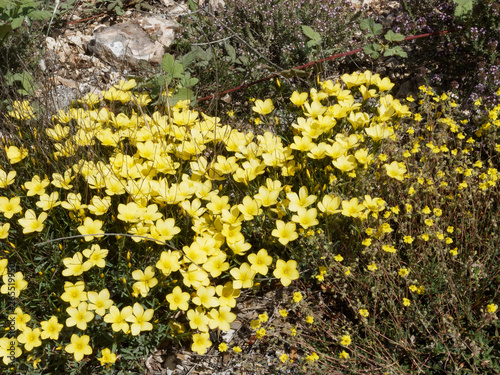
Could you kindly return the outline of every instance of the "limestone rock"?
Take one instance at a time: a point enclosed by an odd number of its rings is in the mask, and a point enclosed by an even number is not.
[[[134,67],[140,66],[141,61],[145,61],[153,63],[159,63],[165,51],[173,42],[177,25],[174,21],[170,21],[157,17],[147,17],[136,21],[126,22],[108,27],[102,27],[97,29],[87,46],[88,50],[105,60],[112,65],[121,65],[124,61]]]

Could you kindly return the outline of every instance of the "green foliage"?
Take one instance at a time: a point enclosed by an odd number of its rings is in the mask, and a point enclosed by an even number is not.
[[[199,8],[197,4],[191,2],[191,14],[180,20],[182,27],[180,37],[175,51],[181,55],[192,51],[196,53],[196,59],[191,72],[200,79],[199,87],[201,96],[207,95],[233,88],[244,82],[255,81],[271,73],[285,73],[285,78],[292,68],[330,55],[336,52],[344,52],[353,48],[353,42],[348,37],[357,27],[356,20],[361,16],[352,9],[348,3],[336,0],[328,0],[324,2],[314,2],[302,0],[294,0],[288,3],[280,1],[266,0],[262,3],[237,0],[225,1],[224,11],[213,10],[208,7]],[[256,85],[249,89],[251,96],[265,89],[264,85]],[[322,68],[333,72],[336,62],[325,64]],[[206,69],[210,65],[213,69]]]
[[[386,45],[379,42],[373,42],[364,46],[363,49],[364,53],[376,60],[379,56],[382,51],[384,56],[399,56],[405,58],[407,57],[407,53],[399,46],[393,46],[392,43],[403,41],[405,37],[399,33],[394,33],[391,29],[384,35],[384,39],[390,44]],[[382,25],[377,23],[371,18],[366,18],[361,21],[360,25],[361,29],[368,30],[367,37],[380,39],[378,38],[382,35],[383,29]]]
[[[52,12],[45,10],[41,10],[42,2],[31,0],[0,0],[0,43],[13,31],[21,27],[22,23],[26,21],[30,24],[32,20],[38,20],[40,21],[50,19]]]
[[[304,25],[302,25],[302,30],[305,35],[310,39],[306,44],[309,48],[313,47],[320,46],[322,42],[322,39],[320,34],[314,31],[311,27]]]
[[[470,14],[476,1],[474,0],[453,0],[457,5],[455,9],[455,14],[454,12],[455,17],[459,18],[467,16]]]
[[[407,63],[408,72],[420,71],[424,79],[432,79],[435,86],[442,85],[444,89],[454,86],[462,101],[461,105],[470,109],[478,97],[482,97],[491,104],[495,104],[495,98],[493,94],[500,82],[500,67],[498,42],[500,38],[500,4],[497,0],[474,1],[432,0],[402,2],[404,11],[397,26],[401,28],[404,33],[414,33],[446,31],[451,31],[440,38],[426,38],[415,41],[415,58]],[[478,66],[473,75],[470,70],[470,66]]]
[[[38,85],[34,79],[30,74],[26,72],[18,73],[13,73],[7,72],[5,75],[5,80],[8,85],[14,87],[18,86],[17,84],[18,82],[21,86],[17,91],[19,94],[27,96],[34,95],[37,89],[38,89]]]
[[[124,14],[127,8],[129,8],[133,5],[136,10],[141,11],[149,11],[153,9],[151,5],[147,1],[143,0],[130,1],[116,0],[96,0],[95,2],[87,3],[80,4],[84,13],[87,14],[94,14],[104,12],[120,16]],[[65,9],[64,13],[70,10],[75,2],[75,0],[70,0],[70,4],[65,4]]]
[[[166,53],[163,57],[160,66],[162,71],[147,79],[147,80],[139,86],[150,89],[154,105],[160,105],[164,107],[173,106],[179,101],[187,100],[192,101],[196,100],[192,89],[199,81],[196,77],[191,77],[191,73],[185,70],[194,62],[195,57],[195,53],[188,53],[176,59],[173,55]]]
[[[0,62],[0,110],[5,111],[16,97],[33,95],[39,87],[32,73],[37,69],[37,59],[39,55],[39,40],[42,36],[42,30],[47,20],[54,14],[40,1],[22,0],[0,0],[0,53],[1,57]],[[4,116],[0,116],[0,122],[4,122]]]

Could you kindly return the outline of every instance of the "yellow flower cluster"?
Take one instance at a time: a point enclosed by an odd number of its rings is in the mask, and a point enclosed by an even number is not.
[[[280,259],[268,249],[252,249],[252,228],[259,228],[273,246],[283,248],[307,237],[334,215],[349,220],[383,219],[379,226],[369,231],[363,245],[367,247],[394,231],[386,220],[400,212],[398,205],[387,209],[384,199],[357,192],[358,196],[348,196],[342,184],[365,174],[398,184],[414,182],[413,170],[404,153],[393,160],[382,152],[381,145],[396,140],[400,123],[411,116],[409,107],[385,92],[393,86],[390,80],[367,71],[342,76],[340,81],[324,81],[308,92],[294,92],[290,100],[297,108],[299,115],[292,123],[293,134],[288,141],[266,128],[259,134],[242,131],[221,123],[220,119],[191,109],[189,101],[179,101],[165,113],[158,111],[148,114],[142,109],[152,100],[147,94],[131,91],[137,85],[133,80],[120,83],[99,95],[89,94],[67,111],[59,110],[46,134],[54,143],[54,158],[69,164],[66,169],[48,176],[35,175],[28,181],[18,181],[15,165],[28,157],[28,149],[9,146],[4,149],[12,170],[0,170],[0,188],[5,189],[17,184],[26,192],[26,198],[0,196],[0,213],[11,222],[0,226],[0,239],[10,240],[14,235],[10,225],[19,225],[25,235],[47,233],[56,214],[66,217],[72,228],[83,236],[82,242],[88,246],[63,258],[61,268],[65,282],[60,294],[67,316],[64,326],[54,317],[40,323],[42,329],[27,327],[24,312],[17,312],[21,333],[17,338],[27,352],[42,344],[42,340],[56,339],[63,328],[84,331],[100,316],[112,332],[135,336],[154,329],[155,312],[148,300],[159,296],[169,310],[184,315],[193,332],[191,350],[203,355],[211,345],[209,330],[228,331],[236,316],[233,310],[242,290],[254,287],[258,278],[272,275],[286,287],[299,278],[296,261]],[[147,264],[138,265],[130,251],[118,260],[128,263],[128,274],[120,276],[131,299],[125,304],[103,287],[94,290],[89,285],[90,274],[98,269],[105,280],[111,246],[103,245],[110,228],[119,228],[138,245],[151,246]],[[93,352],[87,336],[73,335],[65,350],[79,360]],[[488,185],[497,179],[497,171],[490,168],[483,179],[478,172],[485,166],[477,164],[463,167]],[[315,181],[311,173],[321,173],[329,183],[323,186],[306,184],[285,185],[299,174],[304,180]],[[275,110],[271,99],[254,101],[253,111],[264,118]],[[429,228],[433,228],[443,213],[439,207],[433,207],[433,217],[423,219]],[[113,363],[117,356],[104,347],[99,359],[103,365]],[[16,274],[16,295],[28,287],[21,274]],[[351,271],[341,254],[333,257],[348,277]],[[267,332],[260,326],[264,316],[251,324],[260,339]],[[18,119],[30,118],[24,104],[11,116]],[[386,242],[379,247],[389,255],[398,252],[394,244]],[[379,268],[374,261],[363,266],[371,274],[379,274]],[[426,146],[435,154],[447,152],[443,144]],[[343,335],[339,343],[346,348],[351,342],[350,335]],[[317,280],[323,281],[328,271],[320,266]],[[410,154],[420,153],[420,142],[415,142]],[[402,267],[398,273],[403,279],[411,271]],[[411,244],[416,238],[404,235],[404,243]],[[359,314],[366,319],[369,315],[368,309],[360,309]],[[294,302],[300,302],[302,294],[294,294]],[[444,229],[438,233],[445,242]],[[307,321],[312,324],[315,320],[309,315]],[[421,185],[429,186],[424,178]]]

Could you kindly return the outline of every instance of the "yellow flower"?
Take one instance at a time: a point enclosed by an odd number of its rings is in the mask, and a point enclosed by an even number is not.
[[[314,323],[314,317],[313,317],[309,315],[306,316],[306,321],[309,325],[310,324]]]
[[[332,164],[343,173],[348,172],[354,170],[357,166],[356,158],[352,155],[343,155],[338,158],[332,161]]]
[[[294,260],[290,260],[286,262],[284,260],[278,259],[276,265],[276,267],[273,274],[276,278],[280,279],[281,284],[284,286],[290,285],[291,281],[295,280],[299,278],[299,273],[296,268],[298,263]]]
[[[403,239],[404,242],[410,244],[414,241],[414,238],[411,236],[404,236]]]
[[[71,343],[65,347],[65,351],[71,354],[74,354],[75,361],[81,361],[85,355],[90,355],[92,352],[92,348],[88,344],[91,338],[87,335],[80,336],[73,334],[71,338]]]
[[[403,298],[403,305],[405,306],[409,306],[411,305],[411,301],[407,298]]]
[[[13,337],[12,338],[6,337],[2,337],[0,340],[0,355],[3,359],[4,364],[8,365],[12,362],[14,358],[17,358],[22,355],[22,349],[19,347],[17,338]]]
[[[208,332],[208,327],[209,319],[208,317],[202,309],[201,307],[197,307],[195,310],[191,309],[187,311],[187,317],[189,321],[189,324],[192,329],[197,329],[202,332]]]
[[[487,305],[487,311],[488,313],[493,314],[497,311],[498,307],[496,304],[495,304],[492,303]]]
[[[372,263],[368,265],[367,268],[370,271],[376,271],[378,268],[376,264],[374,263]]]
[[[432,226],[434,224],[434,220],[430,219],[425,219],[424,221],[425,225],[430,226]]]
[[[7,173],[1,168],[0,169],[0,188],[5,188],[9,185],[13,184],[15,180],[17,173],[16,171],[11,171]]]
[[[140,270],[136,270],[132,272],[132,276],[137,282],[133,285],[140,291],[141,297],[146,297],[150,289],[157,285],[158,280],[155,276],[155,272],[153,266],[148,266],[144,271]]]
[[[171,293],[166,296],[166,300],[170,303],[169,308],[173,311],[178,309],[186,311],[189,307],[188,302],[190,298],[190,297],[189,293],[183,292],[181,288],[178,286],[176,286]]]
[[[395,253],[396,251],[395,247],[394,246],[384,245],[383,244],[382,249],[383,251],[391,253]]]
[[[45,211],[47,211],[55,207],[60,205],[60,202],[58,201],[59,195],[57,192],[50,193],[50,197],[48,194],[44,194],[40,196],[40,200],[36,203],[37,206],[41,208]]]
[[[110,349],[108,348],[104,348],[101,353],[102,357],[96,359],[100,360],[101,366],[113,364],[116,362],[117,357],[115,353],[112,353]]]
[[[396,179],[399,181],[403,181],[404,177],[404,175],[407,171],[406,167],[404,163],[399,163],[395,161],[394,161],[390,164],[383,164],[386,169],[387,175],[392,178]]]
[[[88,311],[88,304],[85,302],[81,302],[77,308],[72,307],[68,307],[66,310],[70,317],[66,321],[66,326],[71,327],[76,325],[80,330],[86,330],[87,326],[87,323],[94,319],[94,313]]]
[[[251,328],[255,330],[259,328],[260,328],[261,324],[261,321],[257,319],[258,320],[252,320],[250,323]]]
[[[306,92],[299,93],[296,91],[295,90],[292,94],[291,98],[290,96],[290,101],[297,106],[301,106],[306,102],[308,97],[308,93]]]
[[[231,269],[230,272],[231,276],[233,276],[233,284],[234,288],[238,289],[247,288],[251,288],[253,285],[253,280],[256,274],[255,270],[252,270],[248,263],[244,262],[239,268],[236,267]]]
[[[341,211],[343,211],[338,209],[341,203],[340,199],[341,198],[328,195],[324,195],[322,202],[318,203],[318,207],[320,211],[329,215],[341,212]]]
[[[104,316],[103,320],[107,323],[112,324],[112,330],[115,332],[123,331],[124,333],[128,333],[130,330],[129,325],[126,320],[130,316],[132,315],[133,311],[132,307],[128,306],[124,307],[121,311],[115,306],[111,306],[108,314]]]
[[[400,270],[399,268],[398,274],[402,277],[406,277],[409,273],[410,271],[406,268],[401,268]]]
[[[10,223],[8,223],[1,225],[0,223],[0,239],[6,239],[9,235]]]
[[[87,261],[83,263],[83,257],[82,253],[78,252],[72,257],[64,258],[63,263],[67,269],[62,270],[62,275],[67,277],[70,276],[78,276],[89,270],[92,266],[92,263]]]
[[[91,291],[87,293],[88,295],[88,299],[90,303],[88,309],[91,310],[95,310],[96,313],[104,317],[106,310],[112,306],[114,302],[110,298],[110,294],[108,289],[104,289],[98,293]]]
[[[348,346],[351,344],[351,337],[348,335],[343,335],[341,338],[340,345],[347,347]]]
[[[101,249],[99,245],[97,244],[93,244],[90,249],[86,249],[82,252],[85,257],[88,258],[88,262],[89,262],[93,265],[91,266],[96,266],[100,268],[104,268],[105,266],[105,259],[109,251],[106,249]]]
[[[15,298],[18,298],[21,292],[28,287],[28,282],[24,280],[23,272],[16,272],[13,276],[9,274],[3,275],[3,279],[4,285],[3,284],[0,290],[0,293],[4,294],[8,294],[12,296],[12,292]]]
[[[260,99],[255,101],[254,104],[256,104],[252,108],[253,111],[259,114],[266,115],[270,113],[274,110],[274,106],[272,100],[268,98],[264,101],[260,100]]]
[[[6,146],[5,148],[7,155],[8,158],[11,164],[14,164],[19,162],[28,156],[28,150],[24,148],[19,148],[15,146],[9,146],[11,147]]]
[[[367,238],[362,241],[362,245],[367,247],[371,245],[372,241],[372,239],[368,238]]]
[[[85,287],[85,283],[82,281],[77,281],[75,284],[68,282],[65,283],[64,288],[65,292],[59,297],[65,302],[69,302],[72,307],[78,307],[81,301],[86,301],[88,297],[86,292],[84,291]]]
[[[41,337],[44,341],[45,340],[49,338],[54,340],[58,340],[60,331],[61,331],[64,326],[63,324],[59,324],[58,321],[57,317],[53,316],[47,321],[43,321],[40,323],[42,328]]]
[[[360,217],[361,213],[365,208],[364,204],[360,204],[357,198],[353,198],[349,201],[342,201],[342,215],[349,217]]]
[[[285,354],[283,354],[279,357],[281,362],[284,363],[288,360],[288,355],[284,353]]]
[[[9,116],[19,120],[27,120],[35,118],[33,110],[28,100],[27,102],[26,100],[21,102],[19,101],[14,101],[12,107],[13,107],[13,111],[7,112]]]
[[[360,308],[359,313],[362,317],[368,317],[369,315],[369,313],[367,309],[361,309]]]
[[[135,79],[131,79],[127,81],[123,80],[119,80],[118,84],[113,85],[113,87],[119,90],[126,91],[128,91],[137,86]]]
[[[239,353],[243,351],[242,350],[239,346],[235,346],[234,345],[233,350],[235,353]]]
[[[103,224],[103,222],[99,220],[94,220],[89,217],[86,217],[83,224],[77,228],[80,234],[85,235],[84,239],[86,240],[84,241],[92,241],[95,237],[91,235],[95,235],[96,238],[104,237],[100,234],[104,234],[104,232],[101,228]]]
[[[314,351],[313,353],[307,356],[306,357],[306,361],[310,363],[318,360],[319,358],[319,357]]]
[[[31,181],[27,181],[24,185],[24,187],[28,190],[27,193],[28,196],[32,196],[37,195],[41,196],[45,194],[45,189],[50,183],[49,179],[45,178],[42,181],[38,175],[34,175]]]
[[[266,336],[266,332],[265,328],[261,328],[256,330],[256,338],[259,339],[265,336]]]
[[[258,317],[260,322],[267,322],[269,318],[267,313],[265,311],[263,314],[259,314],[259,316]]]
[[[285,224],[282,220],[276,220],[276,228],[271,232],[272,236],[277,237],[280,243],[286,246],[289,242],[293,241],[299,237],[296,231],[296,224],[293,222],[289,222]]]
[[[23,234],[26,234],[34,232],[41,232],[44,227],[43,221],[44,222],[48,216],[46,212],[42,212],[37,219],[36,212],[30,209],[26,211],[24,218],[18,220],[19,224],[23,227]]]
[[[131,332],[133,336],[137,336],[143,331],[149,331],[153,329],[153,325],[149,321],[153,318],[154,310],[150,309],[145,310],[140,304],[136,302],[132,309],[132,313],[124,319],[131,324]]]
[[[279,314],[284,318],[286,318],[288,315],[288,311],[285,309],[281,309],[280,311],[279,309]]]
[[[42,341],[40,339],[41,332],[39,327],[33,330],[31,328],[27,327],[26,327],[21,334],[17,338],[19,342],[24,344],[24,348],[26,351],[30,351],[34,348],[42,345]]]
[[[262,249],[256,254],[252,253],[248,255],[248,259],[251,265],[251,269],[260,274],[265,276],[268,272],[268,267],[272,262],[272,257],[268,255],[267,250]]]
[[[349,359],[350,356],[349,355],[346,351],[342,350],[339,354],[339,358],[342,359],[347,359],[345,360]]]

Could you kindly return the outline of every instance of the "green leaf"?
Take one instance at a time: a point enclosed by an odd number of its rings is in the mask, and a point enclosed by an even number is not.
[[[186,73],[182,78],[180,81],[180,84],[184,87],[193,87],[199,80],[196,78],[191,78],[190,73]]]
[[[458,5],[455,9],[454,15],[459,18],[468,15],[472,10],[475,1],[473,0],[454,0],[454,2]]]
[[[374,43],[367,45],[364,47],[363,48],[364,53],[368,55],[374,59],[378,58],[380,56],[379,52],[381,49],[380,45],[376,44],[377,43]]]
[[[5,24],[1,25],[0,26],[0,42],[11,30],[12,32],[12,28],[11,25]]]
[[[231,62],[235,62],[236,58],[236,52],[233,46],[232,47],[229,43],[225,43],[225,47],[226,51],[228,54],[231,60]]]
[[[181,78],[184,71],[184,69],[183,65],[175,61],[174,57],[170,54],[167,53],[163,56],[161,64],[163,71],[173,78]]]
[[[304,34],[312,40],[317,41],[321,41],[321,35],[313,30],[311,27],[304,25],[302,25],[302,30]]]
[[[379,35],[383,32],[382,31],[383,28],[381,24],[375,23],[375,21],[371,18],[366,18],[368,19],[363,19],[360,24],[360,27],[363,29],[369,30],[370,32],[369,36],[374,36]]]
[[[180,57],[179,61],[183,66],[185,68],[192,64],[196,58],[196,53],[195,51],[191,51]]]
[[[239,63],[243,65],[248,65],[249,63],[249,58],[246,56],[241,56],[237,59],[236,63]]]
[[[406,52],[399,46],[394,46],[396,47],[392,47],[385,50],[384,55],[385,56],[399,56],[405,58],[407,58],[408,57]]]
[[[307,47],[313,47],[321,45],[321,40],[310,40],[306,43]]]
[[[28,15],[29,18],[36,20],[46,20],[51,18],[52,14],[52,12],[39,10],[37,10],[30,12]]]
[[[21,82],[25,91],[30,95],[34,95],[38,87],[35,80],[34,81],[33,77],[28,74],[24,74]]]
[[[193,12],[197,10],[198,8],[198,3],[193,1],[194,0],[188,0],[188,5],[191,12]]]
[[[178,92],[168,99],[170,106],[174,106],[178,101],[185,100],[194,100],[195,97],[193,91],[188,88],[183,87],[178,90]]]
[[[12,19],[11,26],[12,30],[16,29],[22,25],[24,18],[23,16],[17,18],[13,20]]]
[[[395,33],[391,30],[389,30],[385,35],[384,37],[387,41],[392,42],[399,42],[405,39],[404,35],[403,35],[399,33]]]

